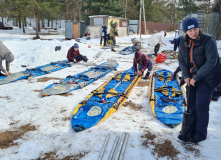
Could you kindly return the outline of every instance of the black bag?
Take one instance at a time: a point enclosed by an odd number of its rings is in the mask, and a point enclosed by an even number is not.
[[[191,135],[192,130],[191,127],[191,122],[192,114],[189,110],[190,106],[189,102],[190,100],[190,96],[191,86],[186,86],[187,94],[187,109],[184,113],[183,115],[182,128],[178,137],[181,140],[186,142]]]

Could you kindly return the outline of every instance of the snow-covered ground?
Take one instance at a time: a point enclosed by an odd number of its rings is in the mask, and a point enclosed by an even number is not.
[[[123,131],[129,133],[129,137],[124,156],[124,160],[180,159],[219,160],[221,156],[221,137],[220,133],[221,129],[221,121],[220,117],[221,113],[220,105],[221,99],[216,102],[212,101],[210,107],[210,120],[208,130],[208,139],[196,145],[181,143],[176,139],[181,129],[181,124],[172,129],[161,123],[152,113],[148,99],[148,80],[141,80],[135,88],[124,105],[120,109],[105,120],[97,125],[87,130],[75,133],[71,127],[71,121],[72,113],[78,104],[95,89],[101,85],[112,76],[116,74],[117,70],[112,72],[100,79],[80,90],[76,90],[67,94],[52,96],[41,98],[39,92],[51,83],[56,82],[69,75],[74,75],[83,71],[87,70],[90,66],[78,65],[74,66],[42,76],[18,81],[0,86],[0,160],[7,160],[53,159],[92,160],[98,159],[101,150],[108,132],[110,135],[110,139],[104,154],[103,160],[107,160],[110,153],[116,136],[122,136]],[[60,35],[40,35],[43,40],[32,40],[34,35],[22,34],[22,30],[15,27],[12,31],[0,30],[0,39],[12,52],[15,56],[15,59],[11,66],[11,71],[14,72],[25,70],[21,65],[26,65],[30,68],[50,63],[51,61],[65,60],[68,49],[75,43],[75,40],[66,41],[63,35],[64,31],[59,29]],[[117,52],[111,52],[110,49],[102,50],[99,45],[99,39],[93,39],[91,40],[85,40],[79,43],[81,54],[85,55],[92,61],[98,64],[105,62],[107,58],[113,58],[117,60],[119,64],[118,71],[122,71],[132,67],[133,55],[122,55]],[[154,70],[163,69],[174,71],[178,65],[177,60],[168,60],[164,63],[158,64],[154,63]],[[121,46],[115,50],[119,51],[125,47],[132,45],[131,38],[135,37],[139,39],[139,35],[131,35],[127,37],[117,37],[117,43]],[[175,37],[175,32],[170,32],[165,39],[167,46],[161,46],[160,50],[173,49],[173,45],[168,42]],[[147,43],[150,35],[142,35],[143,52],[148,53]],[[98,59],[93,59],[93,56],[100,51],[104,52]],[[217,41],[220,56],[221,54],[221,41]],[[55,46],[61,46],[61,51],[55,51]],[[29,28],[26,33],[34,32]]]

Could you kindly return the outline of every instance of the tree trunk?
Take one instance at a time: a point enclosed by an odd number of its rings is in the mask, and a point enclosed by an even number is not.
[[[68,4],[69,0],[64,1],[66,2],[66,8],[67,18],[67,22],[69,20],[68,13],[69,12],[68,8]]]
[[[48,28],[50,25],[50,20],[48,18]]]
[[[79,0],[78,1],[78,9],[79,13],[78,11],[79,19],[79,23],[81,20],[81,5]]]
[[[27,18],[23,17],[23,24],[22,22],[23,33],[27,33],[25,31],[26,19]]]
[[[42,22],[42,28],[45,28],[44,21],[45,20],[40,21]]]
[[[41,32],[40,28],[41,29],[40,25],[40,21],[38,19],[38,32]]]
[[[36,37],[34,38],[39,39],[40,39],[39,32],[39,15],[38,11],[35,11],[34,9],[34,14],[36,21]]]

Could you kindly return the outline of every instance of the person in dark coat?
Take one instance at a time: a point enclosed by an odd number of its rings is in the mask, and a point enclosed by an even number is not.
[[[201,33],[200,26],[196,18],[192,17],[187,19],[183,23],[183,29],[186,34],[183,39],[181,39],[179,47],[179,52],[178,59],[179,63],[185,83],[189,86],[191,86],[190,95],[189,109],[191,113],[191,122],[189,136],[183,138],[181,134],[177,137],[184,141],[195,143],[205,140],[207,137],[207,129],[209,121],[209,107],[212,93],[215,87],[221,83],[221,71],[219,65],[219,58],[216,41],[212,36]]]
[[[79,47],[78,43],[74,43],[74,46],[73,46],[69,49],[67,54],[67,58],[69,62],[76,62],[77,63],[81,61],[82,60],[86,62],[88,61],[88,58],[85,56],[81,55],[79,51]]]
[[[107,38],[107,26],[103,26],[102,34],[103,36],[104,41],[104,45],[102,46],[106,46]]]
[[[100,46],[102,46],[102,42],[103,38],[102,33],[104,26],[101,26],[100,31],[99,29],[100,42]]]
[[[173,38],[175,39],[168,41],[172,44],[174,44],[174,55],[176,51],[179,46],[180,40],[184,37],[182,36],[181,36],[177,38]],[[181,71],[180,67],[178,66],[174,73],[173,74],[174,79],[175,78],[177,74],[177,73]]]
[[[136,49],[135,54],[133,61],[133,67],[135,75],[141,76],[143,75],[145,70],[148,69],[148,70],[145,76],[144,75],[144,79],[148,79],[151,71],[152,71],[153,65],[153,64],[149,57],[145,54],[141,53],[140,49]],[[133,46],[132,49],[133,47],[133,49],[137,47]],[[137,70],[139,71],[137,74]]]
[[[0,76],[7,76],[11,75],[10,68],[10,63],[13,62],[14,58],[14,56],[10,50],[0,41]],[[2,64],[3,60],[7,61],[6,62],[6,69],[4,68]]]
[[[181,36],[177,38],[173,38],[175,39],[168,41],[172,44],[174,44],[174,49],[172,50],[176,51],[179,46],[180,40],[184,37],[182,36]]]

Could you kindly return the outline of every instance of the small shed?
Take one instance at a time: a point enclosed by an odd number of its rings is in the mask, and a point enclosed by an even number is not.
[[[70,21],[66,21],[65,24],[65,39],[74,39],[83,37],[83,36],[85,32],[85,22],[83,21],[79,22],[75,21],[74,22]]]
[[[139,27],[138,22],[140,21],[136,20],[129,20],[129,31],[137,34],[138,32],[138,25]]]
[[[89,16],[90,20],[90,38],[100,38],[99,31],[102,26],[106,26],[108,27],[107,32],[109,35],[110,31],[110,23],[113,19],[113,22],[118,22],[118,32],[119,36],[127,36],[129,32],[129,26],[128,19],[124,18],[111,16],[107,15],[96,15],[92,16]]]
[[[4,27],[4,25],[1,21],[0,23],[0,27]]]

